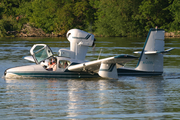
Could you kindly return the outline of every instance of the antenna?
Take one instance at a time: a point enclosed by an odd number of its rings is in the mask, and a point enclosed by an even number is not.
[[[102,48],[101,49],[97,60],[99,60],[101,54]]]
[[[96,43],[92,48],[93,51],[95,51]]]

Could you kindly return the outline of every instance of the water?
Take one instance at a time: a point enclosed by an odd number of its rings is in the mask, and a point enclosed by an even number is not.
[[[98,78],[90,79],[57,79],[53,78],[47,79],[48,78],[34,79],[17,79],[5,80],[2,78],[5,69],[16,66],[27,65],[32,63],[21,57],[30,55],[29,51],[33,44],[43,43],[49,45],[56,55],[59,48],[69,48],[69,42],[64,38],[1,38],[0,41],[0,105],[0,118],[4,120],[8,119],[18,119],[22,120],[27,119],[38,119],[38,120],[55,119],[131,119],[180,119],[180,66],[179,62],[180,58],[179,52],[180,46],[180,38],[166,39],[165,49],[172,47],[176,48],[171,53],[164,56],[164,73],[162,76],[148,77],[121,77],[117,80],[102,79]],[[145,39],[146,38],[121,38],[118,37],[114,38],[96,38],[96,49],[89,48],[89,51],[86,58],[88,60],[93,60],[97,59],[100,51],[102,49],[101,59],[102,58],[113,56],[120,54],[128,54],[135,55],[132,51],[138,51],[142,49]],[[135,67],[137,62],[138,61],[133,61],[125,66],[131,67]]]

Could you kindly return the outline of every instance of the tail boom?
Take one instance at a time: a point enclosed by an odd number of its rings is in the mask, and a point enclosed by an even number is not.
[[[138,62],[136,68],[133,69],[129,68],[122,67],[117,69],[118,75],[119,76],[127,76],[125,75],[132,76],[141,76],[158,75],[162,75],[163,73],[163,54],[166,53],[167,53],[174,49],[173,48],[167,49],[169,50],[164,50],[164,35],[165,31],[162,29],[157,29],[151,28],[148,34],[143,48],[141,52],[133,52],[136,53],[140,53],[139,61]]]

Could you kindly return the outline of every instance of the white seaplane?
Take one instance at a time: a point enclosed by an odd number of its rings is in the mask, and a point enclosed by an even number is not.
[[[134,56],[130,55],[123,54],[116,56],[98,60],[90,61],[85,61],[86,54],[89,46],[93,46],[95,41],[94,35],[78,29],[72,29],[68,31],[66,36],[70,43],[70,50],[66,49],[59,49],[58,56],[55,56],[49,46],[45,44],[35,44],[30,50],[30,54],[33,56],[28,56],[23,58],[35,62],[36,64],[25,66],[16,67],[5,70],[4,74],[5,78],[23,78],[42,77],[65,78],[83,78],[100,77],[107,78],[118,79],[118,76],[122,76],[127,75],[131,76],[138,75],[161,75],[163,72],[163,54],[169,52],[174,48],[167,49],[169,50],[164,50],[164,35],[165,31],[162,29],[157,29],[151,28],[146,39],[144,46],[141,52],[134,52],[140,54],[139,60],[136,68],[128,68],[124,67],[124,64],[130,61],[139,58]]]

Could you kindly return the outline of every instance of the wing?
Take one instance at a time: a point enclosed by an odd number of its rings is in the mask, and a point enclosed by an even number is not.
[[[117,67],[122,67],[123,65],[124,64],[128,62],[138,58],[138,57],[133,56],[129,55],[118,55],[118,56],[106,58],[104,59],[92,61],[79,64],[70,66],[68,68],[69,71],[78,71],[93,72],[98,73],[101,63],[109,64],[110,63],[114,63],[118,64]]]
[[[35,62],[33,57],[31,56],[24,56],[23,58],[32,62]]]

